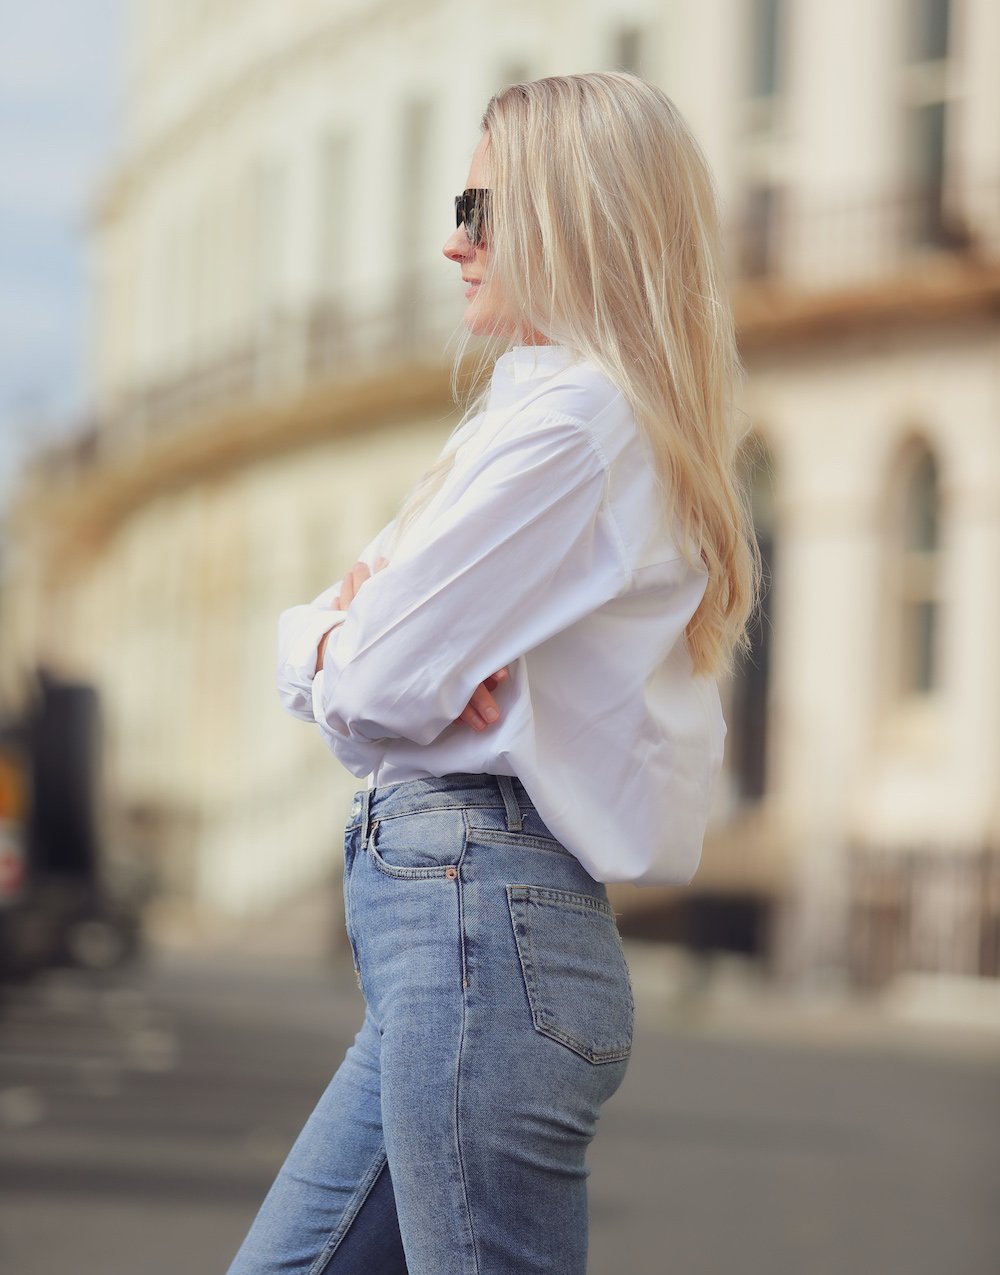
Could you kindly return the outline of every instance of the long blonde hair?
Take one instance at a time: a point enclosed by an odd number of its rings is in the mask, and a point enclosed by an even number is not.
[[[743,471],[748,430],[740,428],[731,395],[742,374],[732,311],[724,284],[718,195],[707,162],[685,119],[661,89],[629,73],[602,72],[550,77],[506,87],[491,98],[480,123],[489,138],[491,193],[484,285],[497,288],[526,333],[533,329],[599,367],[626,397],[650,446],[661,491],[682,533],[678,549],[690,564],[708,569],[706,592],[685,633],[695,672],[716,676],[733,672],[735,652],[750,653],[749,623],[759,603],[762,568]],[[398,534],[419,514],[442,484],[454,458],[447,451],[411,492],[397,517]],[[451,383],[455,399],[470,334],[464,333],[455,356]],[[480,385],[462,419],[481,409],[490,386]],[[494,359],[502,346],[495,340],[483,358]],[[516,336],[503,339],[503,349],[520,343]]]

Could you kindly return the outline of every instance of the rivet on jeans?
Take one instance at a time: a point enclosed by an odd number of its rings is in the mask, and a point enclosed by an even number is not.
[[[453,866],[449,866],[446,870],[446,876],[450,879],[455,879],[458,875],[458,870]]]

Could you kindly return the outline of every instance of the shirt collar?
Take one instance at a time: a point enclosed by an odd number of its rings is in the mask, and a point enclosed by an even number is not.
[[[578,361],[578,356],[566,346],[549,344],[517,346],[507,351],[497,359],[492,373],[489,404],[490,408],[506,405],[525,395],[531,385],[544,380]]]

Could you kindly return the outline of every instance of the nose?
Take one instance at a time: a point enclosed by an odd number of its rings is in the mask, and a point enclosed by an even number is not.
[[[463,223],[454,230],[446,240],[443,249],[443,254],[450,260],[456,262],[467,260],[473,253],[472,245],[469,240]]]

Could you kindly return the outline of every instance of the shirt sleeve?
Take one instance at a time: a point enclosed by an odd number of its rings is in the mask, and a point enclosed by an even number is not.
[[[481,681],[619,594],[627,582],[627,568],[604,515],[606,464],[585,427],[574,419],[552,415],[493,446],[461,476],[459,492],[417,537],[406,537],[388,565],[364,584],[326,648],[323,667],[312,683],[314,716],[331,750],[356,777],[370,774],[383,757],[385,741],[400,738],[427,746],[455,722]]]
[[[278,618],[276,683],[281,704],[292,715],[310,722],[315,721],[312,703],[312,684],[315,672],[319,642],[325,634],[343,622],[348,613],[330,606],[338,598],[343,582],[343,576],[307,603],[293,606],[283,611]],[[394,518],[372,539],[359,556],[373,573],[375,563],[395,524]]]

